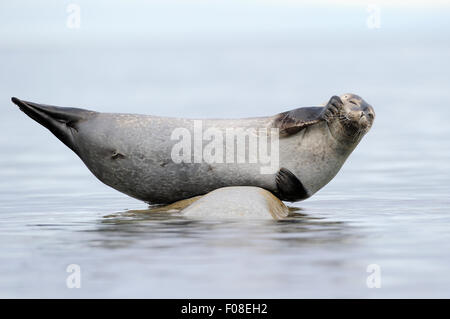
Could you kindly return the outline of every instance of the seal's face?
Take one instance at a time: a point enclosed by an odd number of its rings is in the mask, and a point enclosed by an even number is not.
[[[340,115],[343,120],[343,124],[347,126],[351,126],[354,130],[367,132],[371,127],[375,117],[375,113],[371,105],[370,105],[357,95],[348,93],[341,96],[340,97],[343,104],[341,110]]]
[[[358,140],[366,133],[368,132],[372,125],[375,117],[374,109],[365,101],[357,95],[348,93],[339,97],[335,96],[332,97],[325,108],[324,114],[327,121],[330,125],[333,135],[346,139]]]

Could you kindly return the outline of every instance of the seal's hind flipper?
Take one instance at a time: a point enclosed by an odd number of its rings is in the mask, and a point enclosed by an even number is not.
[[[299,179],[289,170],[285,168],[281,168],[276,175],[277,195],[281,200],[290,201],[297,201],[305,199],[310,196],[305,188]]]
[[[77,108],[63,107],[59,107],[50,105],[40,104],[32,102],[21,100],[13,96],[11,99],[13,103],[17,105],[22,111],[41,124],[47,127],[46,125],[48,120],[52,119],[70,126],[81,120],[86,119],[92,114],[97,112]]]
[[[12,102],[18,106],[24,113],[51,131],[54,135],[75,152],[77,152],[74,143],[72,133],[72,129],[76,129],[78,123],[89,118],[93,115],[98,113],[92,111],[75,108],[69,108],[46,105],[25,101],[19,99],[15,97],[12,97]]]
[[[281,136],[286,136],[298,133],[301,130],[309,126],[317,123],[324,119],[321,117],[324,107],[304,107],[302,108],[298,108],[294,110],[289,111],[278,114],[274,121],[274,127],[279,128]]]

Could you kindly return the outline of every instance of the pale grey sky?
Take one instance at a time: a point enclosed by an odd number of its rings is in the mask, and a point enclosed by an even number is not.
[[[294,33],[310,34],[315,37],[321,33],[331,33],[335,30],[346,31],[353,33],[367,32],[368,4],[377,4],[380,10],[381,26],[380,31],[386,34],[400,32],[407,36],[412,32],[450,33],[450,1],[364,1],[342,0],[337,1],[251,0],[229,0],[225,1],[203,0],[182,1],[168,0],[162,1],[114,0],[90,1],[86,0],[74,1],[44,1],[34,2],[17,0],[15,1],[1,1],[0,6],[0,46],[15,44],[52,43],[56,44],[72,41],[74,36],[98,41],[137,37],[160,37],[191,38],[201,36],[227,35],[234,37],[257,34]],[[69,30],[66,25],[68,17],[67,6],[72,3],[78,5],[81,11],[81,27],[77,30]]]

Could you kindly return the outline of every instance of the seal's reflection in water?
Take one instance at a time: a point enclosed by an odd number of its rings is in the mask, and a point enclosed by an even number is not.
[[[160,207],[154,207],[147,210],[130,210],[105,216],[100,222],[99,231],[105,235],[104,240],[96,240],[94,244],[109,248],[143,243],[148,248],[156,249],[169,248],[177,249],[179,245],[183,245],[216,247],[221,246],[235,247],[253,246],[260,250],[270,250],[271,248],[284,249],[323,243],[337,244],[348,241],[354,236],[351,231],[350,226],[340,221],[332,221],[304,213],[301,208],[289,207],[290,211],[289,217],[282,220],[241,220],[237,219],[217,220],[209,220],[193,219],[185,217],[176,212],[170,212],[158,211]]]

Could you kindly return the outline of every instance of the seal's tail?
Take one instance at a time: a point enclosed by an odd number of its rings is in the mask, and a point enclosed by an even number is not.
[[[72,131],[77,129],[77,124],[81,121],[87,119],[97,113],[96,112],[75,108],[68,108],[39,104],[21,100],[15,97],[12,97],[12,102],[18,106],[24,113],[51,131],[54,135],[75,152],[77,152],[73,137],[74,132]]]

